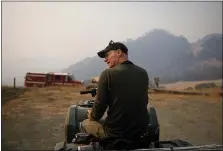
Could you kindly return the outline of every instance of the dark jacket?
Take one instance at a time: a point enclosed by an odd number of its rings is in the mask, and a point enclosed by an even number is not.
[[[103,115],[108,106],[107,117],[104,124],[104,128],[105,132],[108,136],[115,137],[128,138],[130,139],[140,137],[144,133],[147,128],[149,123],[149,119],[147,110],[148,98],[148,83],[149,79],[146,70],[140,67],[135,65],[131,61],[126,61],[112,68],[110,68],[105,70],[101,73],[98,85],[98,90],[95,103],[92,110],[91,117],[96,121],[100,119]]]

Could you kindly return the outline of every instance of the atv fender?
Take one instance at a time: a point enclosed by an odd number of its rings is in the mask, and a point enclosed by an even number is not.
[[[86,115],[88,114],[88,110],[92,108],[90,107],[75,105],[73,105],[69,107],[65,120],[65,138],[67,142],[67,143],[71,143],[73,139],[77,133],[81,132],[81,122],[89,117]],[[99,120],[99,123],[103,124],[107,115],[107,113],[105,113],[103,117]]]
[[[67,143],[71,143],[72,141],[75,136],[75,134],[79,132],[80,128],[80,121],[82,121],[86,119],[87,117],[87,110],[91,108],[85,107],[81,107],[77,105],[73,105],[71,106],[70,106],[67,112],[67,114],[65,120],[65,140],[66,138]]]
[[[160,127],[158,122],[158,118],[157,115],[156,110],[153,106],[149,105],[148,106],[148,111],[150,119],[149,130],[150,137],[152,142],[157,142],[159,141],[160,131]]]

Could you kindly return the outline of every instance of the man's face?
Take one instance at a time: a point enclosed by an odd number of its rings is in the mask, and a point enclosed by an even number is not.
[[[118,54],[116,50],[110,50],[110,51],[106,53],[104,62],[106,62],[109,68],[111,68],[115,66],[119,63]]]

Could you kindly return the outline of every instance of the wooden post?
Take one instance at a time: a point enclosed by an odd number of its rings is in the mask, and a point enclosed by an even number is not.
[[[16,78],[14,78],[14,88],[16,88]]]

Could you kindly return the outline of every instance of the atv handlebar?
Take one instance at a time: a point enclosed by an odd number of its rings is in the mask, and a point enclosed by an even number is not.
[[[94,97],[97,93],[97,88],[94,88],[90,90],[86,90],[80,91],[80,94],[86,94],[91,93],[92,97]]]
[[[85,94],[92,93],[92,90],[83,90],[85,91],[80,91],[80,94]]]

